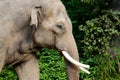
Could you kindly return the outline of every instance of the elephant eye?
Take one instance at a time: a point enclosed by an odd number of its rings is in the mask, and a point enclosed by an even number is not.
[[[57,26],[56,27],[60,29],[64,29],[64,24],[63,23],[59,23],[55,25]]]
[[[56,24],[54,29],[54,33],[60,35],[64,33],[65,31],[65,24],[64,24],[60,22]]]

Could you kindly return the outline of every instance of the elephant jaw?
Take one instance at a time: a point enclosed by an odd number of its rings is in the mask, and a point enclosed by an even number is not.
[[[77,61],[70,56],[66,51],[62,51],[62,53],[66,59],[72,63],[80,68],[80,70],[84,71],[85,73],[90,74],[90,72],[84,68],[90,68],[90,66],[85,64],[83,64]]]

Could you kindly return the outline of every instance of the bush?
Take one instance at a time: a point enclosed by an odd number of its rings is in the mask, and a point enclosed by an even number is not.
[[[108,14],[98,17],[100,18],[91,19],[93,20],[86,21],[86,25],[83,25],[79,26],[80,31],[83,33],[84,33],[84,35],[83,40],[80,41],[84,44],[83,49],[85,53],[85,55],[88,55],[89,52],[89,55],[93,55],[98,54],[105,53],[108,48],[109,46],[110,48],[110,41],[114,40],[114,36],[117,35],[119,35],[120,18],[120,13],[116,13],[108,12]]]
[[[119,36],[120,34],[119,32],[120,28],[120,14],[119,12],[115,12],[111,11],[112,12],[108,12],[106,15],[100,16],[97,18],[88,21],[87,20],[85,25],[83,25],[79,26],[80,32],[84,34],[83,39],[79,41],[84,45],[82,46],[83,54],[81,54],[82,60],[88,64],[91,65],[90,71],[93,72],[89,75],[85,75],[84,73],[81,73],[81,79],[90,80],[118,80],[120,79],[118,71],[119,68],[116,69],[117,65],[116,64],[117,61],[119,65],[119,59],[120,61],[119,55],[120,57],[120,51],[115,52],[116,50],[114,49],[120,49],[112,44],[113,43],[116,41],[116,36]],[[113,48],[114,53],[112,53],[116,55],[117,56],[113,56],[117,59],[114,59],[112,55],[108,53],[109,49]]]
[[[14,71],[13,72],[13,67],[11,66],[7,66],[9,67],[4,67],[1,73],[0,74],[0,80],[17,80],[17,77]]]
[[[40,53],[38,51],[38,55],[41,57],[39,57],[40,71],[40,78],[41,76],[40,80],[66,80],[66,76],[65,65],[63,59],[62,57],[61,59],[59,52],[58,52],[54,50],[43,49]]]
[[[69,15],[73,22],[73,24],[77,23],[78,24],[84,23],[86,20],[89,20],[94,18],[98,16],[103,14],[104,9],[108,6],[108,4],[106,0],[62,0],[65,5],[66,8]],[[73,25],[77,27],[79,27],[77,25]]]

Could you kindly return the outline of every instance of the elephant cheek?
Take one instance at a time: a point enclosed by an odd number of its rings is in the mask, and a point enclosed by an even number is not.
[[[54,46],[55,41],[54,43],[54,37],[52,33],[48,31],[46,32],[42,31],[44,32],[37,32],[39,33],[36,32],[35,36],[35,40],[36,44],[37,44],[42,47],[45,47]]]
[[[38,34],[38,32],[36,32],[34,38],[35,43],[38,44],[42,43],[42,40],[41,35]]]

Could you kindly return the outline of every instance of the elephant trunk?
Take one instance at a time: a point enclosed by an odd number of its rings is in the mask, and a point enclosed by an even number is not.
[[[77,48],[73,35],[71,33],[71,35],[64,37],[68,39],[66,41],[68,42],[65,42],[65,45],[66,49],[65,49],[62,51],[61,51],[64,57],[66,65],[67,72],[68,76],[68,80],[79,80],[79,69],[80,69],[85,72],[89,74],[91,73],[84,68],[88,68],[91,66],[87,65],[84,64],[80,63],[79,62],[79,56]]]

